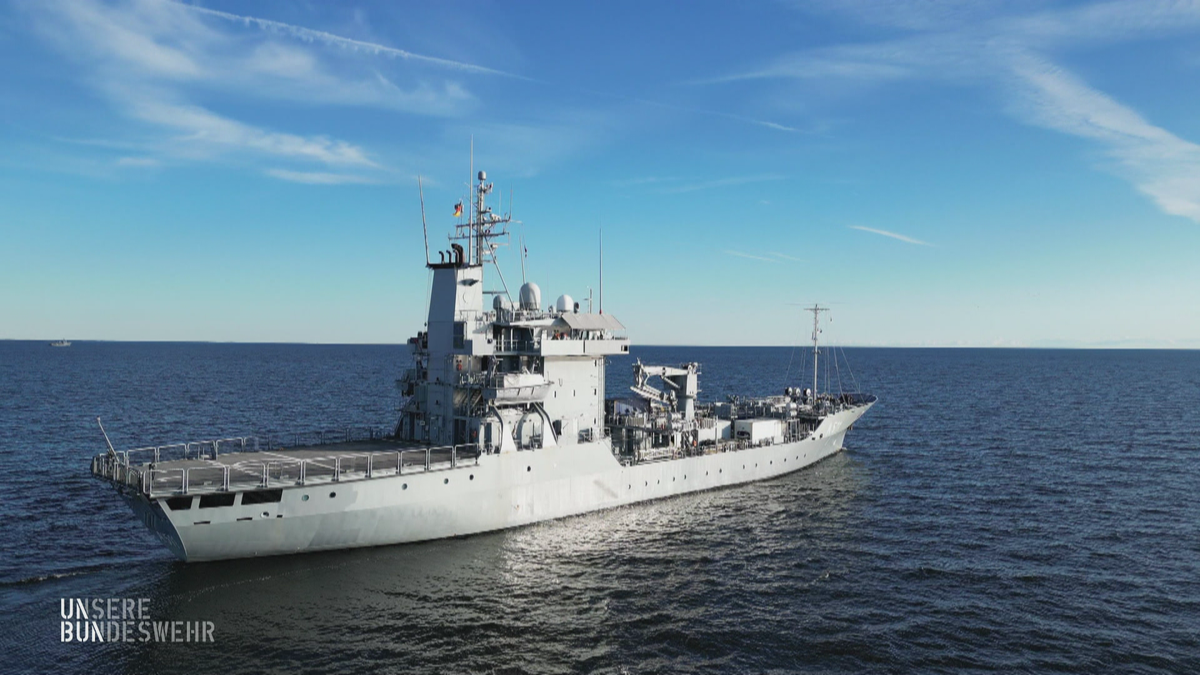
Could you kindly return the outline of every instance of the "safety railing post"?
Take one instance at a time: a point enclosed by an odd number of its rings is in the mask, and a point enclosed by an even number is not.
[[[268,466],[266,462],[262,463],[261,486],[263,487],[267,487],[269,481]]]
[[[430,471],[431,467],[431,448],[425,448],[425,470],[426,472]]]
[[[181,490],[182,494],[187,494],[188,490],[188,477],[189,469],[183,469],[181,473]]]
[[[341,466],[341,457],[339,456],[334,458],[335,460],[333,479],[334,482],[340,482]]]
[[[229,491],[230,487],[230,467],[227,465],[222,467],[223,468],[222,477],[222,491]]]
[[[306,479],[306,474],[307,460],[301,460],[299,474],[299,484],[304,486]]]
[[[371,478],[373,474],[373,457],[374,453],[368,453],[367,460],[366,477]]]

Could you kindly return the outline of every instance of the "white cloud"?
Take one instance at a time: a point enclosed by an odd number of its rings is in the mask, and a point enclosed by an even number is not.
[[[475,99],[459,82],[437,76],[436,71],[451,68],[460,72],[487,72],[410,53],[406,58],[413,67],[385,75],[372,65],[338,60],[318,47],[335,43],[338,36],[327,35],[319,40],[298,27],[235,16],[161,0],[129,0],[114,2],[48,0],[23,4],[35,32],[79,65],[80,79],[106,97],[116,111],[148,128],[137,130],[139,150],[160,157],[210,160],[228,154],[239,153],[334,166],[382,168],[360,145],[318,133],[291,133],[238,120],[218,110],[218,103],[197,104],[198,100],[285,101],[311,106],[338,105],[371,107],[431,116],[458,116],[474,107]],[[229,23],[232,17],[265,30],[239,34]],[[278,39],[277,33],[302,40],[300,47]],[[274,115],[277,125],[288,126],[291,117]],[[375,47],[362,42],[355,50]]]
[[[270,155],[320,162],[325,164],[367,167],[379,167],[376,163],[369,159],[362,148],[349,143],[320,136],[303,136],[266,130],[223,117],[198,106],[163,102],[152,94],[129,101],[133,115],[143,120],[182,131],[187,135],[174,138],[174,144],[201,150],[247,150]]]
[[[531,79],[522,76],[483,66],[454,60],[417,54],[389,46],[352,39],[325,32],[265,19],[240,15],[189,5],[177,4],[177,6],[196,12],[291,37],[308,42],[316,42],[353,51],[359,51],[374,55],[381,55],[464,72],[478,74],[494,75],[527,80]]]
[[[1013,70],[1021,96],[1015,110],[1034,124],[1100,142],[1121,165],[1119,172],[1127,174],[1139,190],[1151,198],[1163,211],[1200,222],[1200,146],[1149,123],[1134,111],[1087,85],[1081,80],[1061,68],[1032,57],[1025,57],[1014,64]]]
[[[770,255],[786,260],[796,262],[804,262],[804,259],[799,258],[789,255],[776,252],[772,252]]]
[[[738,176],[690,183],[686,185],[660,190],[664,193],[674,194],[691,192],[754,183],[784,180],[785,176],[772,174],[762,175]]]
[[[926,246],[933,246],[930,243],[889,231],[861,226],[847,226],[851,229],[872,233],[883,236],[899,240],[907,243]]]
[[[267,169],[266,174],[272,177],[287,181],[315,185],[367,184],[373,184],[379,182],[374,179],[358,175],[321,172],[306,172],[281,169]]]
[[[750,259],[774,263],[779,261],[775,259],[767,256],[753,254],[735,250],[725,250],[724,252],[729,255]]]
[[[1013,13],[1031,3],[975,3],[953,0],[946,2],[919,0],[895,3],[872,0],[848,0],[804,6],[812,11],[848,13],[861,21],[914,31],[905,37],[873,43],[838,45],[786,54],[755,68],[702,81],[708,83],[766,79],[803,80],[819,78],[879,82],[908,78],[941,79],[969,85],[988,84],[1009,95],[1008,110],[1024,122],[1098,142],[1119,163],[1115,172],[1128,179],[1163,211],[1200,222],[1200,146],[1150,123],[1130,107],[1087,85],[1083,80],[1049,61],[1042,53],[1076,47],[1161,37],[1200,30],[1200,3],[1165,0],[1122,0],[1021,14]],[[891,236],[883,231],[857,228]]]
[[[161,161],[152,157],[141,157],[125,156],[117,159],[115,164],[120,167],[147,168],[153,168],[161,165]]]

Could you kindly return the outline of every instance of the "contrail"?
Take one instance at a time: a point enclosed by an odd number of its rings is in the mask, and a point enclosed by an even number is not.
[[[418,54],[392,47],[353,39],[329,33],[266,19],[239,15],[197,6],[174,2],[178,6],[202,14],[250,26],[256,26],[265,31],[285,34],[298,39],[311,42],[319,42],[327,45],[425,63],[464,72],[495,75],[529,81],[536,81],[531,78],[473,64]]]

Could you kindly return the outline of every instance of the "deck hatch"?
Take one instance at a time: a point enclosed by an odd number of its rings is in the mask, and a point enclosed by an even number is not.
[[[282,489],[252,491],[242,493],[242,505],[280,502],[282,498]]]

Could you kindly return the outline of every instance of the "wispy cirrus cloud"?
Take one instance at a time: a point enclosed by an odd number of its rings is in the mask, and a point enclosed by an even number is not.
[[[151,95],[138,97],[132,103],[132,114],[143,120],[184,132],[184,136],[175,137],[171,142],[179,147],[204,149],[210,147],[253,150],[267,155],[312,161],[332,165],[343,165],[374,168],[380,166],[369,158],[363,148],[350,143],[321,136],[305,136],[266,130],[218,115],[200,106],[165,102]]]
[[[296,171],[283,169],[268,169],[265,173],[270,176],[281,180],[303,184],[316,185],[372,184],[381,182],[373,178],[359,175],[323,172]]]
[[[781,253],[773,252],[769,255],[771,255],[777,258],[794,262],[804,262],[804,259]]]
[[[337,105],[389,109],[426,116],[454,116],[473,108],[474,98],[459,81],[394,72],[391,77],[371,68],[330,59],[329,45],[401,58],[416,66],[453,75],[495,74],[491,70],[256,18],[245,17],[163,0],[125,0],[116,2],[49,0],[22,4],[34,33],[78,64],[81,79],[108,99],[115,111],[141,126],[133,133],[139,139],[134,145],[147,159],[215,160],[227,155],[380,170],[382,165],[361,145],[307,130],[304,134],[236,119],[218,108],[217,100],[239,99],[239,110],[251,99],[268,105],[280,101],[308,106]],[[414,80],[409,85],[396,82],[397,73]],[[125,141],[106,141],[114,149],[131,144]],[[238,22],[255,30],[248,33],[236,30]],[[270,126],[288,126],[288,116]],[[288,44],[279,35],[308,46]],[[93,142],[94,147],[105,147],[105,141]]]
[[[125,156],[119,158],[114,162],[116,166],[120,167],[141,168],[155,168],[161,166],[162,162],[158,159],[153,157],[143,157]]]
[[[926,1],[824,0],[797,5],[805,11],[848,15],[864,23],[880,24],[906,32],[902,37],[876,42],[845,44],[788,53],[751,68],[697,80],[708,85],[740,81],[804,81],[820,79],[866,83],[916,79],[942,80],[968,86],[987,85],[1006,97],[1004,111],[1026,123],[1083,138],[1099,144],[1117,163],[1104,167],[1125,178],[1165,212],[1200,222],[1200,146],[1149,122],[1133,108],[1092,87],[1081,78],[1051,61],[1047,54],[1077,48],[1200,33],[1200,3],[1165,0],[1120,0],[1045,10],[1034,2],[932,2]]]
[[[1126,174],[1141,192],[1149,197],[1165,212],[1200,222],[1200,145],[1183,139],[1162,128],[1149,123],[1136,112],[1085,84],[1082,80],[1061,68],[1034,57],[1024,57],[1014,64],[1015,85],[1023,89],[1014,111],[1034,124],[1098,142],[1105,146],[1108,154],[1120,162],[1118,172]]]
[[[676,194],[756,183],[784,180],[786,176],[775,174],[764,174],[760,175],[737,176],[693,182],[675,187],[661,189],[660,192],[668,194]]]
[[[891,238],[908,243],[925,246],[933,246],[930,243],[890,231],[862,226],[856,226],[852,225],[847,228],[875,234]]]
[[[762,261],[765,262],[775,263],[780,262],[776,259],[765,255],[760,255],[734,250],[725,250],[724,253],[737,257]]]

